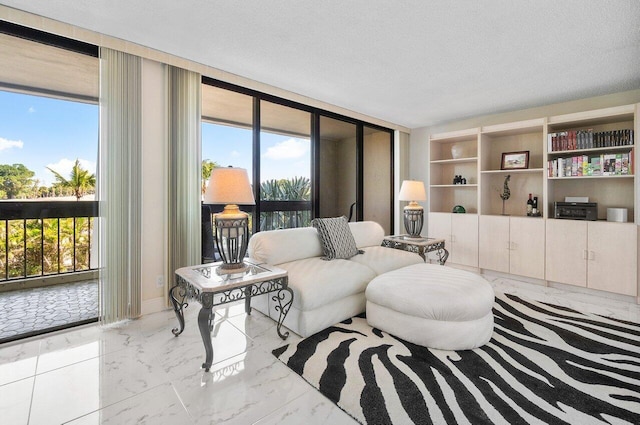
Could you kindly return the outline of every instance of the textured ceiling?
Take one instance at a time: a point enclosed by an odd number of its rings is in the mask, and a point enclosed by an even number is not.
[[[459,119],[640,88],[640,0],[483,0],[409,0],[401,1],[361,0],[234,1],[194,0],[0,0],[3,4],[150,47],[342,107],[412,128]]]

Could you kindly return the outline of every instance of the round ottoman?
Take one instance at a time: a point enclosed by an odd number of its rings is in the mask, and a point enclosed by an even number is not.
[[[491,338],[493,331],[493,314],[494,294],[492,286],[480,276],[470,272],[433,264],[416,264],[379,275],[368,284],[366,291],[366,313],[368,324],[410,342],[431,348],[447,350],[462,350],[476,348],[488,342]]]

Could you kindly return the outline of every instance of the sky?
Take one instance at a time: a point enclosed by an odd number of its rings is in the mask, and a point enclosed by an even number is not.
[[[260,157],[261,167],[260,176],[262,181],[300,176],[310,178],[310,140],[265,132],[261,132],[261,152]],[[211,160],[222,166],[232,166],[248,169],[249,178],[252,180],[252,131],[248,129],[204,123],[202,130],[202,158]]]
[[[65,177],[69,175],[76,159],[80,160],[81,166],[95,174],[98,146],[98,106],[95,105],[0,91],[0,164],[23,164],[32,171],[43,186],[48,186],[55,181],[54,175],[45,167],[50,167]]]
[[[56,180],[47,167],[52,168],[65,177],[69,175],[76,158],[80,160],[81,165],[92,173],[96,171],[98,148],[98,138],[99,106],[95,105],[0,91],[0,164],[23,164],[34,172],[41,185],[48,186]],[[308,139],[262,132],[261,137],[261,180],[288,178],[296,176],[310,177],[310,143]],[[245,129],[204,123],[202,129],[202,158],[211,160],[222,166],[246,167],[252,179],[252,131]]]

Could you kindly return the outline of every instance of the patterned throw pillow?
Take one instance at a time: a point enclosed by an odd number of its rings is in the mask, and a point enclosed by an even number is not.
[[[342,259],[348,259],[361,252],[357,248],[356,243],[345,216],[333,218],[319,218],[312,220],[312,226],[316,228],[320,237],[324,255],[323,260]]]

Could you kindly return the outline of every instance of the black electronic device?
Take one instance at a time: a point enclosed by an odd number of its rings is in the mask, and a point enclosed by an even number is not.
[[[582,220],[597,221],[597,203],[587,202],[554,202],[554,217],[557,219],[567,219]]]

